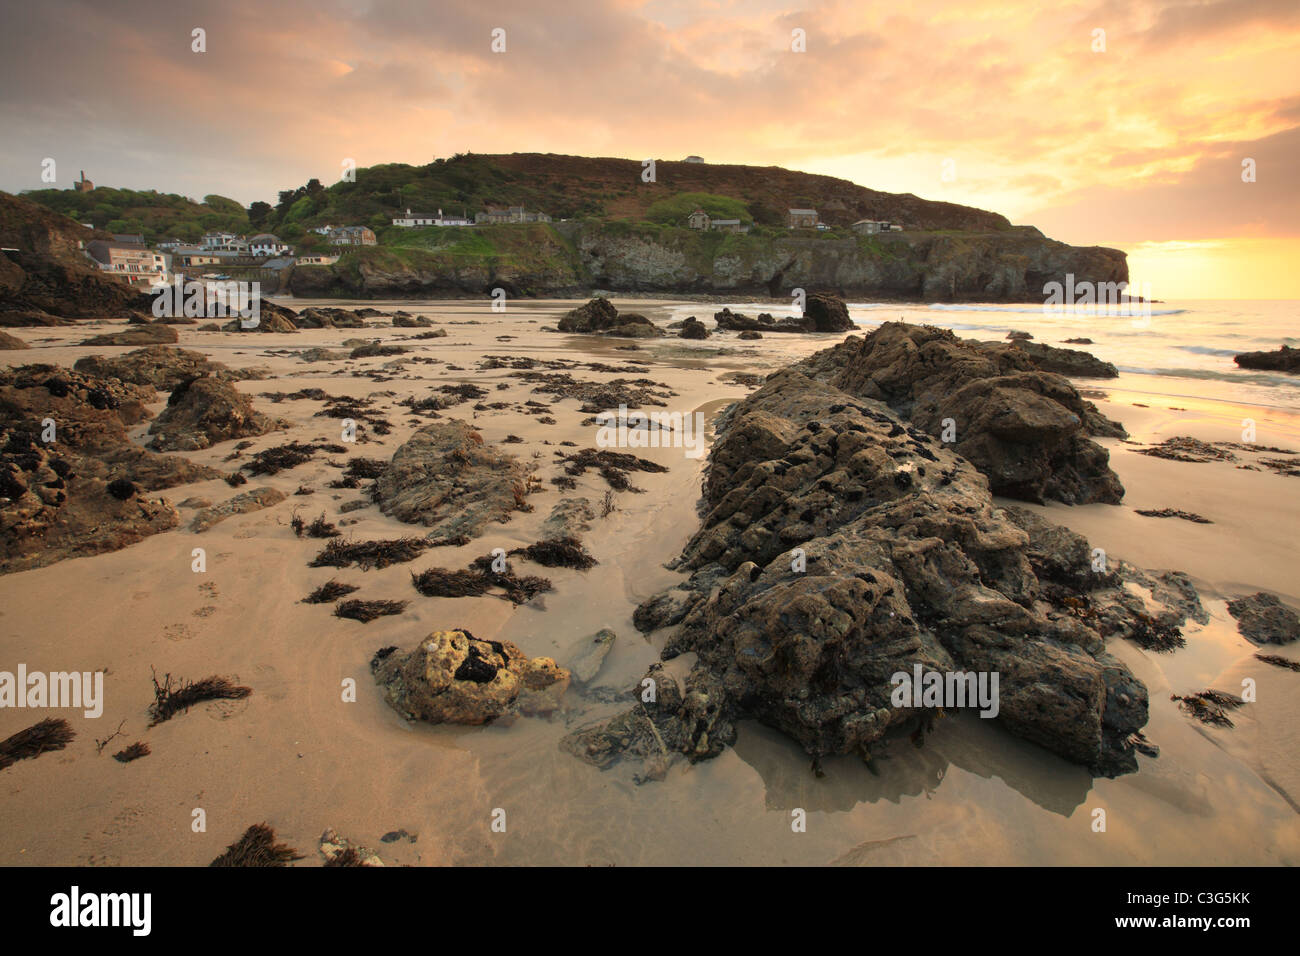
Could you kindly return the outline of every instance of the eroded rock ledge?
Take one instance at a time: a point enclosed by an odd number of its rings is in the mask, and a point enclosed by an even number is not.
[[[663,655],[667,660],[689,651],[699,656],[682,688],[656,664],[656,700],[564,738],[564,749],[603,768],[626,756],[642,760],[641,778],[658,777],[673,758],[711,758],[736,739],[735,720],[752,716],[793,736],[812,756],[858,752],[868,759],[895,734],[929,726],[935,711],[891,705],[892,675],[898,672],[997,672],[1000,680],[999,723],[1100,775],[1134,771],[1147,717],[1147,688],[1104,647],[1107,636],[1133,636],[1152,624],[1116,573],[1095,569],[1088,541],[1025,510],[995,508],[987,476],[927,430],[947,413],[966,420],[968,451],[985,461],[1004,486],[1093,500],[1119,485],[1105,465],[1105,449],[1086,449],[1088,428],[1104,423],[1063,378],[1023,368],[1015,355],[989,356],[941,331],[894,324],[864,339],[856,337],[778,373],[724,416],[709,462],[702,525],[675,564],[693,576],[638,607],[634,622],[643,632],[672,626]]]

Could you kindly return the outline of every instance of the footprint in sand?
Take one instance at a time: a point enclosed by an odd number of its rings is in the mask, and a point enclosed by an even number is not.
[[[171,641],[178,642],[192,639],[193,633],[188,625],[181,623],[175,623],[164,626],[164,637]]]
[[[231,719],[241,714],[247,707],[249,703],[249,698],[235,700],[219,700],[207,702],[206,711],[207,715],[210,719],[222,721]]]
[[[216,607],[210,605],[197,608],[192,612],[195,617],[202,618],[206,618],[216,611]]]

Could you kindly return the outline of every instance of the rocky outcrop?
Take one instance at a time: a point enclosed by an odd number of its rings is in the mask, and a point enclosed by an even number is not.
[[[707,327],[696,318],[692,316],[687,318],[683,323],[679,333],[679,337],[685,339],[690,339],[701,340],[709,338],[711,334]]]
[[[788,296],[795,287],[823,291],[842,297],[883,297],[933,302],[964,301],[1043,302],[1047,282],[1065,283],[1071,273],[1077,282],[1120,283],[1129,279],[1125,253],[1115,249],[1075,247],[1048,239],[1031,227],[973,228],[965,232],[906,232],[867,237],[799,236],[785,232],[738,237],[720,247],[694,229],[576,221],[513,228],[530,230],[528,243],[519,240],[489,261],[390,248],[351,251],[333,266],[294,270],[289,284],[299,298],[375,298],[488,297],[499,287],[516,296],[571,297],[593,289],[624,293]]]
[[[10,250],[0,254],[0,326],[58,324],[58,318],[122,318],[148,315],[149,297],[126,283],[101,273],[82,253],[81,244],[96,237],[96,233],[69,218],[22,197],[0,192],[0,245]]]
[[[264,509],[285,500],[286,495],[277,489],[262,487],[241,493],[217,505],[204,508],[194,515],[189,527],[190,532],[200,533],[205,531],[229,517]]]
[[[17,337],[0,331],[0,350],[19,350],[31,348],[24,340]]]
[[[238,438],[256,437],[276,429],[287,427],[285,423],[255,411],[249,398],[235,390],[229,383],[212,377],[203,377],[178,384],[172,391],[165,409],[151,425],[149,447],[159,451],[186,451],[203,449],[220,442]]]
[[[804,322],[809,331],[821,333],[843,332],[855,330],[856,326],[849,316],[845,303],[836,297],[822,293],[810,293],[806,299],[804,313]]]
[[[1275,352],[1256,352],[1244,353],[1234,356],[1234,361],[1240,368],[1253,370],[1278,371],[1293,373],[1300,372],[1300,349],[1292,348],[1284,344]]]
[[[675,564],[692,577],[638,607],[634,623],[644,631],[680,623],[663,646],[665,659],[689,652],[698,656],[683,688],[660,668],[652,668],[628,714],[574,731],[564,749],[602,767],[626,757],[643,759],[642,779],[661,776],[664,764],[683,755],[693,760],[714,756],[735,739],[737,720],[750,716],[787,733],[814,755],[857,753],[869,759],[899,733],[925,734],[939,709],[963,706],[961,701],[898,696],[918,675],[954,688],[948,675],[997,676],[997,693],[977,707],[1008,729],[1100,774],[1133,771],[1147,713],[1147,689],[1105,647],[1106,635],[1134,633],[1141,624],[1114,573],[1093,570],[1088,542],[1071,532],[1031,534],[993,504],[988,481],[971,463],[888,407],[810,373],[834,365],[810,360],[769,376],[763,386],[724,415],[710,459],[702,524]],[[862,391],[863,370],[845,362],[839,376]],[[862,351],[861,339],[845,345],[855,356]]]
[[[507,641],[479,640],[464,629],[435,631],[406,654],[390,648],[377,654],[370,665],[385,700],[406,719],[440,723],[482,725],[510,714],[541,715],[554,711],[569,682],[570,674],[548,657],[528,658],[518,647]]]
[[[1283,604],[1275,595],[1265,592],[1259,593],[1229,601],[1226,606],[1230,614],[1236,619],[1240,633],[1248,639],[1257,644],[1267,643],[1282,644],[1293,642],[1300,637],[1300,620],[1295,611]]]
[[[652,337],[666,334],[643,315],[636,313],[620,313],[608,298],[599,296],[563,315],[557,324],[559,332],[588,334],[598,333],[616,337]]]
[[[237,380],[258,377],[258,373],[233,371],[221,363],[212,362],[203,353],[159,345],[154,345],[116,356],[86,356],[77,360],[74,365],[75,370],[96,378],[115,378],[128,383],[151,386],[161,391],[170,391],[186,381],[205,376],[228,380]]]
[[[720,311],[714,314],[718,329],[723,331],[754,332],[764,331],[769,332],[803,333],[809,331],[802,318],[783,318],[778,321],[769,313],[761,313],[755,319],[741,313],[732,312],[729,307],[725,307]]]
[[[1013,348],[1027,356],[1035,369],[1072,377],[1116,378],[1119,370],[1112,364],[1103,361],[1084,351],[1054,347],[1019,338],[1009,345],[1001,343],[985,343],[986,348],[994,352]]]
[[[987,475],[995,494],[1041,503],[1049,499],[1071,504],[1120,502],[1124,489],[1109,465],[1109,452],[1091,439],[1095,436],[1125,437],[1122,427],[1101,415],[1064,377],[1037,369],[1021,344],[987,346],[957,338],[952,331],[889,321],[862,338],[855,336],[800,363],[806,373],[855,397],[881,401],[926,433],[938,437]]]
[[[98,380],[58,366],[33,365],[0,371],[0,574],[45,566],[64,559],[117,550],[178,524],[178,512],[166,501],[149,497],[146,493],[221,475],[218,471],[177,456],[156,455],[130,441],[125,428],[149,417],[143,404],[157,399],[152,388],[124,384],[116,379]]]
[[[366,324],[363,318],[354,311],[340,308],[318,307],[310,307],[300,311],[292,318],[298,328],[365,328]]]
[[[399,520],[428,527],[431,538],[478,537],[489,523],[509,521],[513,512],[532,509],[526,501],[530,469],[513,457],[486,445],[481,435],[463,420],[447,419],[423,426],[395,451],[392,459],[376,479],[373,494],[382,512]]]
[[[155,323],[133,325],[124,330],[90,337],[79,344],[83,346],[145,346],[159,344],[170,344],[179,341],[179,336],[175,329],[167,325]]]

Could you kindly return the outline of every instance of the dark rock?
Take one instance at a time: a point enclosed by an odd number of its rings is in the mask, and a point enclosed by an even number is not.
[[[587,333],[605,330],[617,324],[618,311],[609,299],[602,297],[595,297],[585,304],[574,309],[567,313],[559,320],[558,327],[559,332],[580,333]]]
[[[457,419],[447,419],[422,426],[394,454],[391,462],[377,478],[373,494],[383,513],[408,523],[418,523],[429,527],[431,537],[449,538],[464,535],[476,538],[490,522],[508,522],[514,511],[531,510],[526,500],[530,470],[516,459],[492,448],[468,423]]]
[[[1295,611],[1283,604],[1275,595],[1265,592],[1259,593],[1227,602],[1228,612],[1238,621],[1238,629],[1244,637],[1258,644],[1266,643],[1283,644],[1295,641],[1300,635],[1300,620]]]
[[[134,325],[123,331],[103,334],[86,339],[80,344],[84,346],[141,346],[176,343],[179,339],[178,333],[170,326],[154,323]]]
[[[946,431],[955,439],[950,447],[973,463],[988,477],[995,494],[1041,503],[1049,498],[1073,505],[1092,502],[1119,503],[1124,491],[1117,475],[1108,467],[1109,455],[1091,436],[1125,437],[1122,427],[1101,415],[1065,378],[1036,369],[1028,355],[1017,346],[986,347],[939,328],[887,322],[863,338],[855,336],[800,363],[799,369],[856,397],[884,402],[924,433],[942,438]]]
[[[222,364],[213,362],[200,352],[158,345],[154,345],[115,356],[87,356],[77,360],[73,369],[98,378],[113,378],[139,385],[148,385],[163,391],[169,391],[189,380],[204,376],[210,376],[225,380],[238,380],[259,377],[260,373],[235,372]]]
[[[564,749],[600,766],[637,756],[651,779],[662,775],[665,763],[682,754],[693,760],[715,755],[735,737],[735,721],[750,716],[788,733],[812,755],[877,752],[896,733],[923,733],[933,714],[894,703],[895,674],[999,674],[998,719],[1006,728],[1098,773],[1116,774],[1136,769],[1137,735],[1147,718],[1147,689],[1107,651],[1101,628],[1136,631],[1144,623],[1126,600],[1117,574],[1093,571],[1087,540],[1035,517],[1031,535],[993,505],[987,480],[969,462],[907,423],[881,401],[836,387],[831,378],[864,391],[869,372],[855,365],[864,343],[850,337],[842,365],[825,353],[772,375],[721,421],[705,487],[706,516],[677,563],[693,577],[642,604],[633,619],[640,630],[681,622],[664,647],[665,658],[693,651],[697,658],[683,691],[661,671],[651,670],[658,696],[621,716],[577,731],[564,740]],[[991,361],[977,349],[928,349],[939,367]]]
[[[1300,372],[1300,349],[1292,348],[1284,344],[1275,352],[1255,352],[1238,354],[1234,358],[1235,363],[1241,368],[1254,370],[1277,371],[1292,373]]]
[[[752,329],[741,331],[738,336],[739,340],[758,340],[763,338],[762,333]]]
[[[1011,348],[1027,355],[1034,368],[1067,376],[1082,377],[1114,378],[1118,376],[1118,370],[1113,364],[1102,361],[1087,352],[1059,348],[1018,339],[1009,346],[1001,343],[988,343],[987,348],[994,351]]]
[[[142,403],[156,399],[154,389],[126,384],[115,379],[97,380],[72,370],[40,365],[0,370],[0,574],[44,566],[72,557],[82,557],[124,548],[144,538],[176,526],[180,515],[166,500],[149,498],[147,492],[220,476],[220,472],[181,457],[157,455],[131,442],[125,427],[148,418]],[[46,442],[42,422],[49,417],[57,423],[53,442]]]
[[[30,346],[22,339],[4,332],[0,331],[0,350],[18,350],[31,348]]]
[[[821,293],[810,293],[806,298],[804,313],[804,322],[810,332],[829,333],[851,331],[857,328],[849,316],[845,303],[836,297]]]
[[[694,317],[690,317],[683,324],[679,334],[681,338],[688,339],[708,339],[711,333],[699,320]]]
[[[209,377],[203,377],[179,384],[173,389],[165,409],[151,425],[149,447],[161,451],[198,450],[226,440],[263,435],[270,431],[286,427],[286,423],[255,411],[249,398],[235,390],[230,383]]]

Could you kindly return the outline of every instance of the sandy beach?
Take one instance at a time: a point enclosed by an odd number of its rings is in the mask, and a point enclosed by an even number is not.
[[[214,478],[152,494],[217,503],[261,486],[284,492],[285,500],[194,533],[187,528],[196,508],[180,506],[182,525],[120,550],[0,576],[0,660],[38,670],[105,670],[103,716],[63,713],[79,736],[66,750],[18,762],[0,774],[0,864],[206,865],[251,824],[265,820],[313,866],[326,828],[377,851],[387,865],[525,864],[1174,865],[1300,863],[1300,704],[1293,672],[1261,663],[1227,611],[1226,600],[1263,590],[1300,607],[1295,567],[1300,508],[1295,476],[1240,467],[1268,454],[1242,450],[1237,461],[1186,463],[1137,453],[1172,436],[1239,442],[1243,417],[1255,419],[1260,445],[1300,448],[1300,414],[1214,399],[1154,398],[1120,380],[1075,382],[1130,438],[1100,438],[1126,491],[1122,505],[1029,506],[1117,558],[1149,570],[1184,570],[1196,585],[1210,622],[1185,626],[1186,647],[1162,654],[1116,639],[1109,647],[1149,688],[1147,737],[1161,749],[1134,773],[1108,780],[971,715],[945,717],[920,749],[898,740],[870,768],[854,756],[822,759],[820,777],[796,742],[750,719],[741,723],[737,743],[712,761],[673,764],[665,779],[638,784],[621,765],[602,772],[559,748],[567,732],[624,709],[620,698],[660,656],[662,631],[646,639],[631,622],[636,605],[685,576],[665,568],[695,531],[706,458],[688,459],[678,447],[637,450],[668,471],[636,474],[601,517],[607,485],[592,471],[566,491],[549,482],[565,442],[592,446],[594,427],[575,399],[538,394],[507,367],[482,369],[485,356],[569,361],[580,380],[647,379],[673,392],[668,409],[714,416],[754,388],[750,381],[838,342],[843,336],[626,340],[540,331],[580,301],[512,302],[503,314],[481,301],[284,302],[295,309],[328,304],[425,315],[448,336],[419,341],[411,328],[324,329],[250,335],[179,327],[179,344],[234,369],[267,369],[268,377],[234,382],[258,409],[290,426],[258,437],[233,462],[234,441],[183,454],[227,473],[259,450],[290,441],[339,441],[339,423],[311,399],[273,401],[264,394],[319,388],[334,396],[369,397],[392,431],[236,488]],[[324,542],[295,535],[290,519],[326,516],[349,539],[399,538],[413,531],[352,489],[329,487],[346,457],[388,459],[422,422],[397,403],[445,384],[474,384],[511,408],[475,410],[473,401],[447,410],[495,444],[536,468],[541,484],[524,512],[473,540],[382,569],[308,567]],[[608,627],[618,636],[591,685],[569,689],[557,713],[470,727],[405,722],[380,696],[367,663],[381,646],[409,648],[433,631],[459,627],[565,665],[592,634]],[[410,584],[413,570],[462,567],[493,549],[527,547],[561,498],[585,496],[597,511],[583,542],[599,563],[589,570],[545,568],[555,589],[519,606],[497,596],[424,598]],[[225,674],[254,689],[245,700],[207,702],[150,729],[151,670],[191,678]],[[33,348],[0,353],[0,362],[59,364],[128,350],[73,344],[124,322],[10,330]],[[1169,696],[1215,687],[1239,694],[1245,677],[1257,682],[1257,702],[1233,713],[1234,728],[1206,726],[1182,714]],[[360,587],[353,598],[410,601],[403,613],[362,624],[300,600],[332,577]],[[296,353],[361,337],[410,348],[405,355],[306,363]],[[613,300],[662,324],[715,307],[671,300]],[[122,765],[109,754],[138,738],[152,747],[149,757]],[[0,739],[31,724],[30,712],[2,710]],[[1137,508],[1195,512],[1213,523],[1139,516]],[[807,810],[807,833],[791,833],[791,811]],[[527,400],[550,403],[546,416],[519,414]],[[694,659],[689,653],[665,665],[683,676]],[[192,571],[193,548],[206,550],[206,572]],[[1094,810],[1106,810],[1107,831],[1093,832]],[[1300,661],[1300,647],[1262,649]],[[496,810],[508,820],[505,833],[492,830]],[[203,833],[191,827],[197,809],[207,816]],[[148,422],[129,430],[142,443]]]

